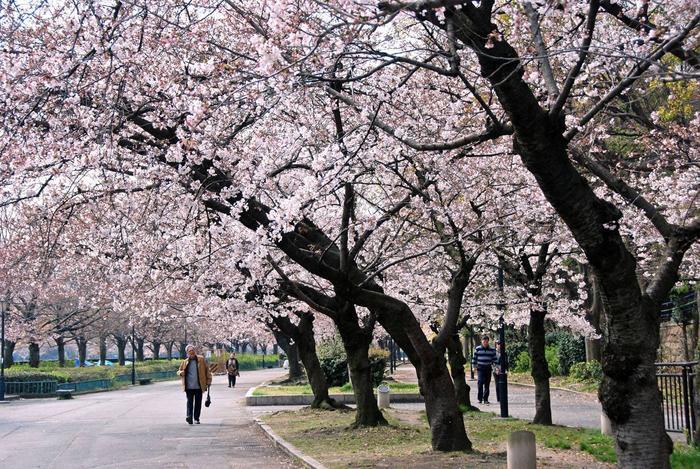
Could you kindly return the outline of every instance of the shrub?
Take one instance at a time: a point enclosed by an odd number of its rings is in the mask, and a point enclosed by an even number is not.
[[[569,375],[570,367],[575,363],[586,361],[585,350],[585,345],[583,337],[577,336],[565,330],[561,330],[546,334],[546,341],[547,345],[556,346],[558,350],[558,358],[559,366],[556,374],[561,375]]]
[[[385,350],[377,348],[370,348],[369,355],[370,365],[373,383],[374,386],[378,386],[384,378],[384,374],[389,356],[389,352]]]
[[[555,346],[546,346],[545,349],[545,357],[547,361],[549,371],[551,376],[559,375],[560,366],[559,355],[559,349]]]
[[[347,365],[347,357],[341,339],[337,336],[323,340],[317,347],[317,354],[322,368],[327,380],[329,386],[341,386],[349,381]]]
[[[529,355],[527,351],[523,351],[518,354],[513,367],[513,372],[526,372],[530,371],[530,359]]]
[[[340,338],[338,336],[325,340],[318,345],[317,350],[318,357],[329,386],[342,386],[349,382],[349,377],[347,359],[346,353]],[[370,348],[369,352],[370,368],[374,387],[379,385],[383,379],[387,361],[389,355],[386,351],[376,348]]]
[[[597,361],[592,361],[588,362],[581,362],[573,364],[570,369],[570,376],[575,379],[580,381],[599,382],[602,378],[602,369],[601,364]]]

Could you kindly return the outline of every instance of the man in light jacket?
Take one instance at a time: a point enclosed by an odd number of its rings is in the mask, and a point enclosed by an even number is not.
[[[200,424],[200,416],[203,391],[209,387],[212,381],[212,375],[204,357],[196,354],[196,348],[192,345],[187,345],[186,349],[187,357],[181,364],[177,373],[181,378],[182,384],[187,397],[187,415],[186,420],[188,424],[192,424],[194,419],[195,424]]]

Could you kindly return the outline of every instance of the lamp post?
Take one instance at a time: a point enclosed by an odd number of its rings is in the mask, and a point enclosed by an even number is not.
[[[499,372],[497,375],[497,380],[498,394],[500,406],[500,415],[503,419],[508,417],[507,375],[507,368],[508,364],[506,352],[505,335],[505,323],[504,316],[505,304],[501,302],[498,307],[501,311],[499,322],[499,346],[500,350],[496,350],[499,354]],[[497,281],[499,290],[502,295],[504,287],[503,268],[499,266],[498,270]]]
[[[132,341],[131,339],[132,345],[132,368],[131,375],[132,385],[135,385],[136,378],[135,369],[135,327],[133,323],[132,324],[132,335],[131,333]]]
[[[5,351],[5,319],[6,301],[0,299],[0,317],[1,315],[0,324],[0,334],[2,345],[0,356],[0,402],[5,401],[5,378],[4,373]]]

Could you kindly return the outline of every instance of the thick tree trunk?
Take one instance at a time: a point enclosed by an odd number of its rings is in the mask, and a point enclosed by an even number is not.
[[[105,365],[105,363],[107,359],[107,345],[106,336],[100,336],[99,341],[99,352],[100,356],[99,360],[101,365]]]
[[[625,245],[617,226],[622,213],[610,203],[597,197],[586,180],[572,165],[562,117],[553,118],[539,104],[531,89],[523,79],[522,63],[513,47],[506,40],[496,41],[493,47],[487,47],[485,39],[493,28],[487,18],[474,21],[461,12],[457,20],[456,33],[465,45],[476,50],[481,67],[481,75],[490,81],[501,104],[509,117],[514,133],[514,148],[527,168],[534,176],[544,195],[571,231],[578,244],[585,253],[600,284],[604,315],[602,364],[604,375],[599,394],[604,410],[613,423],[619,467],[668,467],[672,443],[665,432],[659,391],[656,384],[654,363],[659,340],[658,303],[671,287],[684,252],[688,247],[680,239],[671,239],[673,246],[664,262],[662,277],[655,279],[655,286],[650,295],[641,291],[636,271],[636,262]]]
[[[589,296],[591,303],[588,311],[587,318],[597,334],[601,333],[600,327],[603,307],[600,296],[600,288],[595,277],[589,269],[587,269],[587,281],[589,288]],[[586,361],[596,361],[601,362],[602,358],[601,338],[593,339],[585,338]]]
[[[158,360],[160,358],[160,354],[161,342],[156,340],[155,339],[152,343],[152,348],[153,358],[154,360]]]
[[[115,340],[118,353],[118,364],[121,366],[125,366],[126,356],[126,347],[128,342],[126,338],[118,336],[115,336]]]
[[[272,345],[273,349],[273,354],[278,354],[278,344],[276,343]]]
[[[285,352],[289,365],[288,373],[290,381],[298,381],[304,379],[304,373],[299,360],[298,347],[296,342],[286,332],[275,329],[273,331],[278,344]],[[281,322],[281,319],[275,318],[275,323]],[[289,326],[290,328],[294,327],[290,321]],[[288,318],[283,318],[288,321]]]
[[[187,343],[183,342],[180,342],[179,347],[179,358],[182,359],[186,358],[186,349]]]
[[[4,355],[5,369],[10,368],[14,364],[13,355],[14,350],[17,342],[10,340],[6,339],[4,346]]]
[[[335,322],[343,342],[347,357],[350,374],[356,405],[356,415],[354,427],[388,425],[386,420],[378,407],[374,392],[368,351],[372,338],[372,331],[367,332],[360,327],[354,305],[345,302],[341,307]]]
[[[173,358],[174,341],[168,341],[166,347],[167,354],[168,360],[172,360]]]
[[[545,329],[544,325],[546,312],[541,311],[531,310],[528,328],[528,344],[531,366],[531,372],[535,385],[535,415],[532,423],[547,425],[552,425],[551,403],[550,396],[550,374],[545,354]]]
[[[447,342],[448,359],[450,367],[450,372],[454,386],[457,403],[461,410],[474,410],[477,409],[470,404],[470,388],[466,382],[465,370],[465,366],[467,362],[463,353],[463,347],[458,334],[454,333]]]
[[[79,366],[84,367],[86,362],[87,356],[87,346],[88,342],[86,338],[82,337],[77,337],[76,342],[78,350],[79,358]]]
[[[142,338],[136,338],[136,361],[143,362],[144,360],[144,339]]]
[[[38,368],[40,363],[40,348],[38,343],[34,342],[30,342],[28,346],[29,352],[29,363],[30,367],[34,368]]]
[[[65,341],[64,337],[60,336],[54,339],[56,343],[57,347],[57,353],[58,363],[59,367],[65,367]]]

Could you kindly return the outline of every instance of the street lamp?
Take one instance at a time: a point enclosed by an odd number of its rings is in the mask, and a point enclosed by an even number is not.
[[[0,317],[1,315],[0,324],[0,339],[2,343],[0,355],[0,402],[5,401],[5,378],[4,373],[5,351],[5,318],[6,306],[7,300],[0,300]]]
[[[497,375],[497,380],[498,394],[500,406],[500,415],[503,419],[508,417],[507,377],[507,368],[508,364],[506,352],[505,335],[505,322],[504,317],[505,303],[499,302],[498,308],[501,312],[499,320],[499,346],[500,350],[496,350],[499,354],[499,372]],[[502,296],[504,287],[503,268],[499,266],[497,278],[498,288]]]
[[[133,323],[132,324],[132,332],[131,336],[132,340],[132,368],[131,375],[132,385],[135,385],[136,378],[135,369],[135,327]]]

